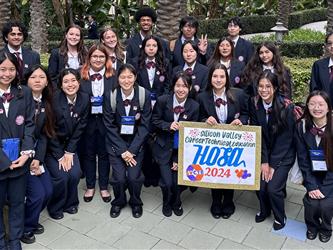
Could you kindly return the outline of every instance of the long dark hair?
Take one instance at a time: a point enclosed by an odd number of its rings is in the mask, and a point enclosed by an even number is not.
[[[76,70],[71,68],[66,68],[61,71],[59,75],[58,88],[62,90],[60,91],[64,91],[62,89],[62,83],[64,76],[71,74],[73,74],[78,82],[80,82],[80,75],[79,71]]]
[[[258,82],[258,86],[260,80],[265,79],[269,81],[272,85],[274,90],[274,94],[272,104],[272,115],[271,113],[272,121],[272,130],[273,134],[275,134],[279,133],[282,129],[287,128],[287,108],[285,105],[284,101],[284,97],[280,95],[279,91],[279,85],[278,76],[274,73],[273,73],[269,70],[265,70],[259,75]],[[258,98],[261,102],[261,98],[258,94]]]
[[[145,52],[145,47],[148,41],[152,39],[152,40],[156,41],[158,49],[157,48],[157,52],[155,56],[156,68],[160,71],[162,75],[166,73],[166,67],[165,58],[163,53],[163,49],[161,43],[157,37],[152,35],[146,36],[142,43],[142,46],[140,50],[139,61],[138,59],[139,68],[144,68],[145,66],[147,55]]]
[[[220,38],[215,47],[213,54],[209,60],[207,64],[210,65],[211,65],[217,62],[220,62],[222,56],[221,56],[219,48],[221,43],[224,41],[226,41],[230,44],[231,48],[231,52],[230,59],[233,60],[234,58],[234,44],[232,40],[228,37],[223,37],[221,38]]]
[[[221,69],[225,72],[226,78],[225,89],[225,93],[228,99],[233,103],[236,101],[230,91],[230,86],[231,88],[229,77],[227,68],[222,64],[219,62],[215,62],[214,64],[209,67],[208,78],[208,82],[206,88],[207,91],[213,91],[212,81],[212,77],[215,70],[220,69]]]
[[[75,24],[71,24],[66,28],[64,36],[59,49],[59,54],[64,57],[64,62],[65,66],[68,66],[68,54],[67,56],[68,50],[68,46],[66,36],[69,31],[71,28],[75,28],[79,30],[80,32],[80,40],[76,47],[77,47],[78,57],[78,58],[80,65],[83,65],[85,62],[87,54],[87,50],[84,44],[83,35],[83,33],[81,27]]]
[[[305,123],[305,127],[306,131],[309,131],[313,126],[313,118],[310,113],[308,106],[310,99],[315,96],[321,96],[324,100],[328,106],[327,121],[324,133],[323,140],[323,144],[325,159],[327,166],[330,171],[333,171],[333,155],[332,151],[333,147],[333,135],[332,114],[332,106],[330,102],[330,99],[327,93],[323,91],[316,90],[312,92],[311,92],[307,98],[306,103],[306,104],[302,118],[304,119]]]
[[[258,76],[262,73],[263,69],[263,63],[260,58],[259,54],[262,47],[266,47],[270,51],[273,53],[273,57],[272,62],[274,69],[274,73],[278,76],[279,87],[278,89],[282,95],[288,96],[291,91],[287,85],[287,80],[284,72],[289,72],[289,70],[283,63],[278,48],[271,42],[265,41],[258,46],[255,52],[246,66],[244,70],[243,74],[241,78],[241,86],[246,87],[251,84],[258,82]]]
[[[27,79],[27,85],[31,75],[38,69],[40,69],[45,73],[47,81],[47,86],[43,89],[42,94],[42,98],[45,102],[45,106],[46,120],[45,124],[44,129],[45,134],[50,138],[54,137],[56,133],[55,132],[55,126],[54,128],[55,121],[53,113],[52,105],[53,95],[53,90],[51,78],[44,67],[40,65],[33,65],[25,75],[25,79]]]

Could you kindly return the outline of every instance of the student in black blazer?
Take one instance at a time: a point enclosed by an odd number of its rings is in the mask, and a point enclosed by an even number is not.
[[[326,48],[329,54],[329,56],[315,61],[312,67],[311,77],[310,84],[310,92],[314,91],[315,90],[320,90],[324,91],[329,95],[331,103],[332,106],[333,102],[333,89],[332,85],[333,79],[333,33],[329,33],[326,37],[325,42]]]
[[[229,78],[231,86],[234,87],[239,87],[240,79],[240,78],[245,67],[245,63],[234,58],[234,45],[231,39],[226,37],[222,37],[217,43],[213,54],[208,63],[208,65],[211,65],[217,62],[219,62],[224,65],[225,65],[228,71]]]
[[[22,237],[24,228],[24,204],[26,184],[26,173],[28,170],[27,160],[34,154],[34,131],[35,127],[33,122],[34,110],[34,105],[31,92],[26,86],[19,85],[18,74],[18,64],[14,55],[3,50],[0,53],[0,130],[0,191],[0,249],[21,249],[20,237]],[[9,205],[9,213],[8,217],[9,223],[9,238],[7,243],[5,239],[5,230],[3,212],[3,208],[7,201]]]
[[[208,76],[208,83],[206,91],[203,92],[198,95],[198,101],[200,105],[200,121],[206,122],[208,125],[225,124],[238,125],[247,124],[248,120],[248,97],[241,89],[231,88],[227,69],[222,63],[214,63],[210,68]],[[212,203],[210,211],[214,218],[219,218],[221,217],[225,219],[229,218],[235,212],[235,206],[233,200],[234,190],[222,189],[212,189]],[[223,202],[221,201],[223,195]]]
[[[100,42],[105,45],[108,55],[110,58],[112,62],[112,67],[117,71],[122,64],[126,63],[126,53],[125,49],[117,35],[117,31],[109,26],[105,26],[102,30],[100,34]]]
[[[90,202],[93,198],[95,192],[96,174],[96,156],[98,159],[98,179],[100,191],[100,194],[104,202],[111,202],[111,196],[108,190],[110,167],[108,156],[105,143],[105,136],[106,130],[103,121],[104,110],[103,109],[103,100],[105,93],[109,93],[115,83],[115,71],[112,67],[112,63],[104,45],[100,44],[94,44],[89,50],[87,60],[81,70],[81,79],[80,90],[89,95],[91,105],[91,109],[89,112],[87,126],[81,140],[83,147],[81,166],[85,173],[87,189],[83,198],[85,202]]]
[[[42,234],[44,231],[44,227],[39,222],[39,217],[41,212],[46,206],[52,194],[53,190],[52,182],[46,165],[45,164],[45,158],[47,147],[48,138],[54,137],[55,135],[54,120],[52,108],[52,102],[53,92],[52,83],[45,69],[40,65],[33,65],[30,69],[25,77],[27,80],[27,84],[32,91],[34,101],[35,113],[34,117],[35,127],[35,131],[34,135],[36,140],[35,147],[35,155],[29,163],[30,167],[30,171],[27,172],[27,183],[25,209],[25,216],[24,233],[21,239],[22,242],[29,244],[35,242],[35,234]]]
[[[177,183],[178,157],[178,139],[179,121],[198,121],[199,115],[199,106],[197,102],[188,97],[191,89],[191,78],[183,72],[178,72],[173,80],[173,93],[168,95],[164,95],[158,98],[153,110],[152,123],[156,134],[155,141],[152,148],[153,156],[156,160],[160,168],[161,176],[160,184],[163,196],[163,203],[162,212],[166,217],[170,217],[173,211],[175,215],[180,216],[183,214],[182,204],[180,198],[181,190]]]
[[[234,55],[235,59],[240,60],[238,61],[244,62],[245,65],[249,62],[254,52],[254,48],[253,44],[249,41],[242,38],[239,35],[242,29],[242,25],[241,21],[239,17],[232,17],[228,22],[227,30],[230,38],[233,42],[235,47],[234,51]]]
[[[272,42],[262,42],[257,48],[250,61],[246,66],[244,70],[241,78],[241,82],[240,86],[252,97],[257,95],[257,91],[258,77],[264,70],[268,69],[278,76],[279,86],[279,90],[280,94],[290,99],[291,99],[292,95],[292,86],[293,86],[291,74],[289,69],[284,65],[278,49]]]
[[[192,86],[197,94],[199,91],[203,91],[206,87],[207,83],[208,68],[204,65],[200,64],[197,60],[198,55],[199,53],[199,49],[197,45],[192,41],[186,41],[182,46],[181,50],[181,54],[184,60],[184,64],[173,68],[173,77],[175,76],[177,72],[181,71],[185,71],[192,79]]]
[[[36,52],[28,48],[24,48],[23,45],[24,41],[28,38],[28,31],[26,27],[21,22],[17,21],[10,21],[5,24],[2,30],[2,34],[3,40],[6,44],[4,48],[6,51],[11,53],[17,57],[19,67],[18,71],[21,83],[25,83],[23,78],[25,74],[26,74],[30,67],[36,64],[40,64],[40,55]]]
[[[46,163],[52,179],[54,192],[48,206],[49,215],[54,219],[58,220],[63,218],[63,211],[72,214],[77,213],[79,204],[77,187],[80,179],[81,172],[80,165],[77,154],[77,145],[82,135],[87,124],[87,119],[89,112],[89,98],[88,94],[79,91],[79,82],[80,78],[77,71],[69,68],[64,70],[60,73],[58,90],[55,94],[53,100],[53,110],[55,118],[56,136],[50,139],[46,159]]]
[[[275,220],[272,227],[276,230],[281,230],[285,225],[286,221],[286,217],[284,205],[285,189],[289,171],[295,160],[295,148],[293,139],[294,135],[295,123],[294,107],[293,104],[288,104],[288,100],[279,94],[279,85],[277,75],[273,73],[269,70],[265,70],[259,77],[258,88],[258,96],[252,98],[250,105],[250,121],[251,125],[262,126],[261,174],[260,190],[257,194],[260,202],[260,212],[256,215],[255,219],[257,223],[264,221],[273,211]]]
[[[130,195],[129,204],[132,208],[133,217],[138,218],[142,216],[142,201],[140,197],[141,190],[144,179],[141,171],[141,167],[144,154],[143,147],[150,130],[151,108],[150,92],[135,84],[136,76],[135,68],[129,64],[125,64],[120,67],[117,75],[118,79],[118,84],[116,84],[112,92],[106,93],[104,105],[104,121],[106,128],[106,145],[112,168],[112,184],[115,197],[111,203],[112,205],[110,212],[112,218],[119,216],[122,208],[127,204],[126,191],[127,187]]]
[[[169,92],[170,74],[169,60],[163,56],[163,50],[160,41],[157,37],[149,35],[143,40],[139,58],[133,58],[134,63],[133,64],[137,70],[137,83],[143,87],[150,91],[150,96],[152,103],[152,107],[153,107],[158,97]],[[145,153],[142,170],[145,177],[144,185],[148,187],[152,185],[157,187],[160,176],[159,169],[152,156],[152,138],[150,135],[145,147]]]
[[[201,64],[206,65],[212,53],[213,49],[212,45],[208,42],[207,35],[205,36],[202,35],[200,39],[197,36],[197,32],[199,27],[199,23],[197,19],[191,16],[186,16],[181,19],[179,26],[179,38],[170,42],[170,48],[172,56],[172,66],[175,67],[180,65],[181,67],[184,63],[184,59],[182,55],[182,47],[186,41],[193,41],[198,47],[198,52],[197,59]]]
[[[48,71],[51,77],[53,84],[53,86],[56,90],[58,82],[58,78],[61,71],[66,68],[79,69],[85,62],[87,54],[87,50],[84,45],[83,34],[81,27],[77,25],[74,24],[67,26],[64,36],[59,48],[56,48],[52,50],[50,55],[48,67]]]
[[[319,240],[326,243],[330,240],[332,233],[333,199],[333,153],[332,155],[333,143],[332,109],[328,94],[323,91],[312,91],[307,99],[303,119],[296,124],[296,143],[298,164],[303,174],[304,179],[303,184],[307,191],[303,199],[304,209],[304,217],[307,228],[306,236],[310,240],[314,240],[319,232]],[[316,157],[315,153],[320,156]]]
[[[135,14],[135,19],[138,24],[139,28],[139,31],[137,32],[131,37],[127,40],[127,46],[126,50],[127,52],[126,56],[128,59],[132,59],[140,56],[140,50],[142,47],[142,42],[146,36],[151,35],[152,35],[153,24],[155,23],[157,19],[157,15],[155,11],[155,10],[148,6],[144,6],[138,10]],[[167,41],[159,37],[158,39],[159,39],[163,49],[163,53],[166,58],[170,58],[170,56],[169,45]]]

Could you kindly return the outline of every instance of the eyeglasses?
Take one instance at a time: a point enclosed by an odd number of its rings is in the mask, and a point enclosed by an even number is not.
[[[106,59],[107,58],[103,55],[104,56],[100,56],[94,55],[90,57],[94,60],[100,60],[101,61]]]

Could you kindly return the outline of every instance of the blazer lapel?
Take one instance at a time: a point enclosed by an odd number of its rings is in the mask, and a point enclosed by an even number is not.
[[[180,114],[178,121],[188,121],[189,117],[189,115],[191,108],[189,98],[187,98],[184,106],[185,110],[184,112]]]
[[[306,143],[308,146],[308,148],[312,148],[312,149],[316,148],[317,149],[318,147],[316,141],[315,136],[312,135],[310,131],[306,131],[304,135],[304,139]],[[322,143],[322,139],[321,142],[319,143]]]
[[[218,118],[215,106],[213,91],[211,90],[210,92],[206,92],[207,94],[207,100],[206,98],[207,102],[206,102],[207,104],[208,114],[212,114],[212,115],[216,120],[217,121],[219,122],[219,118]]]
[[[60,98],[61,98],[60,102],[62,106],[64,121],[65,119],[65,123],[68,129],[68,130],[72,132],[72,117],[70,115],[70,111],[68,102],[65,94],[63,93],[62,92]],[[75,106],[74,109],[75,111]]]
[[[165,106],[167,112],[165,114],[166,117],[165,118],[166,121],[171,120],[169,121],[174,121],[173,103],[173,101],[174,95],[172,94],[167,100],[166,104],[166,108]]]
[[[121,92],[121,88],[117,88],[116,105],[116,109],[119,114],[121,115],[119,116],[126,116],[126,113],[124,104],[122,98]]]
[[[0,133],[1,135],[2,133],[2,137],[4,137],[4,133],[3,135],[2,132],[2,131],[6,131],[10,132],[11,131],[10,128],[8,121],[2,101],[0,103],[0,124],[2,125],[3,129],[1,129]],[[10,135],[6,136],[8,135],[5,136],[7,137]]]

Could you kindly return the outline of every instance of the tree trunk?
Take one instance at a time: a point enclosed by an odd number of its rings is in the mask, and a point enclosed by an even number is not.
[[[179,22],[181,17],[181,1],[171,0],[173,1],[163,0],[158,0],[157,5],[157,35],[158,35],[170,41],[171,40],[176,39],[178,36],[178,32]]]
[[[73,14],[72,4],[72,0],[67,0],[66,3],[66,11],[68,19],[68,24],[71,25],[74,23]]]
[[[31,18],[30,23],[31,35],[32,45],[32,49],[38,52],[38,53],[47,52],[48,50],[48,42],[46,20],[46,12],[43,0],[30,0],[30,16]]]
[[[180,0],[180,17],[184,17],[187,16],[187,0]]]
[[[209,19],[211,19],[218,18],[219,16],[219,0],[212,0],[210,1],[209,12]]]
[[[288,20],[290,12],[291,5],[290,0],[279,0],[278,3],[278,10],[279,8],[278,15],[278,21],[282,22],[284,27],[288,28]]]
[[[9,21],[10,17],[10,2],[7,0],[0,0],[0,30],[2,30],[2,29],[7,22]],[[0,48],[3,48],[4,44],[3,40],[1,38],[0,40]]]
[[[329,0],[331,1],[326,1],[328,2],[327,15],[327,29],[326,33],[328,34],[333,32],[333,1]]]
[[[57,17],[58,24],[60,25],[63,30],[65,29],[65,25],[64,14],[62,10],[63,10],[63,7],[60,1],[61,0],[52,0],[52,2],[54,9],[55,13]]]

